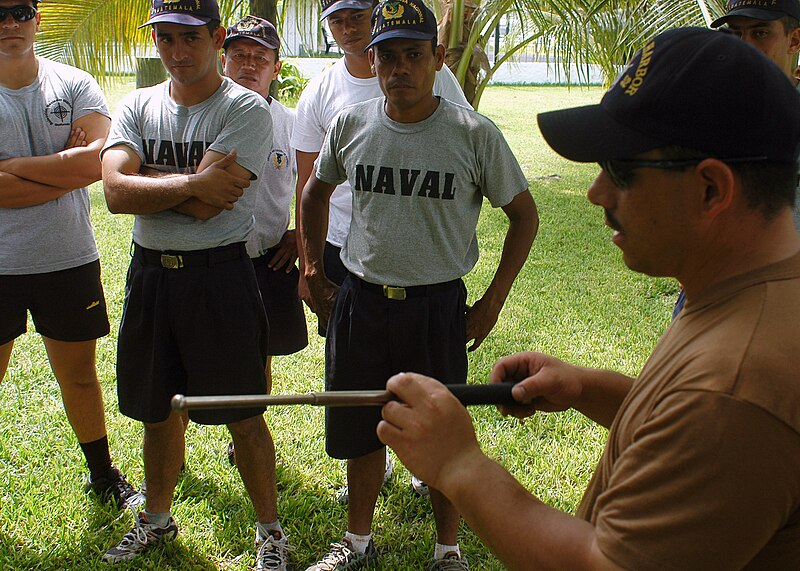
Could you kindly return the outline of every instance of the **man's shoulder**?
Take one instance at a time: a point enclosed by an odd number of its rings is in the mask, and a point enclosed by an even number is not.
[[[383,97],[378,97],[346,105],[341,109],[335,120],[341,123],[374,124],[376,116],[379,116],[383,111]]]
[[[40,56],[36,56],[41,70],[49,77],[57,77],[61,80],[87,80],[93,82],[95,81],[94,77],[87,72],[77,67],[73,66]]]

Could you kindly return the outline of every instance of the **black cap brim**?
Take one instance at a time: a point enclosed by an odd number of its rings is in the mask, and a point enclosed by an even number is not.
[[[143,24],[138,27],[141,28],[159,23],[172,23],[181,25],[196,26],[202,26],[211,22],[211,18],[201,17],[196,17],[188,14],[172,13],[163,13],[155,16]]]
[[[361,10],[372,9],[373,5],[373,0],[340,0],[331,5],[322,12],[320,16],[320,20],[323,20],[333,13],[343,9],[350,9]]]
[[[613,159],[627,158],[666,145],[664,141],[645,135],[614,119],[600,104],[542,113],[537,116],[538,125],[545,140],[559,155],[576,162],[596,162]]]
[[[367,46],[364,51],[366,51],[371,47],[377,43],[392,39],[404,39],[430,41],[436,39],[436,37],[427,32],[418,31],[401,28],[382,33],[375,37]]]
[[[744,17],[767,21],[777,20],[790,14],[773,10],[767,10],[749,7],[749,8],[736,9],[725,15],[713,21],[710,25],[711,28],[716,28],[725,24],[730,17]]]
[[[255,42],[268,49],[276,50],[280,49],[280,45],[273,45],[265,39],[248,35],[240,34],[240,35],[227,36],[223,43],[222,50],[227,49],[228,45],[234,40],[243,39],[251,40]]]

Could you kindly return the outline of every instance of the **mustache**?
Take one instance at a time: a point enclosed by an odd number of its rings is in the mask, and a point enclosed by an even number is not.
[[[614,216],[608,209],[604,209],[605,215],[605,220],[607,225],[614,230],[621,232],[622,229],[620,224]]]
[[[395,81],[390,81],[386,86],[390,89],[398,87],[409,88],[413,88],[413,85],[412,85],[405,81],[401,80],[393,80]]]

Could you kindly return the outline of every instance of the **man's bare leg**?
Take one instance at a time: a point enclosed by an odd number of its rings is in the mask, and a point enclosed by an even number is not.
[[[254,507],[259,522],[270,523],[277,520],[277,494],[275,468],[276,457],[274,443],[263,417],[261,415],[227,425],[233,440],[236,452],[236,464],[247,492]]]

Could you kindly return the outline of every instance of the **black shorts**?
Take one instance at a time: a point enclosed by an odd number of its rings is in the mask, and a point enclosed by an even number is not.
[[[285,272],[286,267],[274,269],[267,265],[274,256],[274,251],[268,250],[265,254],[252,260],[260,292],[270,328],[267,349],[267,355],[288,355],[299,351],[308,345],[308,340],[304,309],[298,293],[299,270],[293,264],[290,273]]]
[[[332,311],[326,346],[326,390],[384,390],[388,378],[399,372],[415,372],[433,377],[445,383],[465,383],[467,373],[466,336],[466,289],[461,279],[439,284],[406,288],[407,299],[400,301],[384,297],[381,285],[369,284],[350,274],[342,285]],[[344,459],[360,457],[384,446],[376,436],[376,427],[381,418],[381,407],[327,407],[326,412],[326,450],[331,457]]]
[[[99,260],[73,268],[40,274],[16,275],[0,275],[0,345],[4,345],[27,331],[27,312],[30,311],[37,332],[44,336],[58,341],[79,342],[97,339],[109,334],[109,323],[100,274],[101,270]]]
[[[345,279],[349,274],[349,272],[342,262],[340,257],[341,247],[336,246],[326,241],[323,254],[323,266],[327,279],[338,286],[341,286]],[[326,331],[318,323],[318,334],[325,338]]]
[[[268,326],[251,261],[242,242],[212,249],[166,255],[136,246],[127,277],[125,303],[118,341],[117,377],[120,412],[132,418],[151,423],[165,421],[170,414],[170,399],[177,393],[194,396],[217,395],[266,394],[266,382],[264,372]],[[204,424],[225,424],[260,415],[264,407],[242,409],[190,410],[189,415],[193,421]]]

